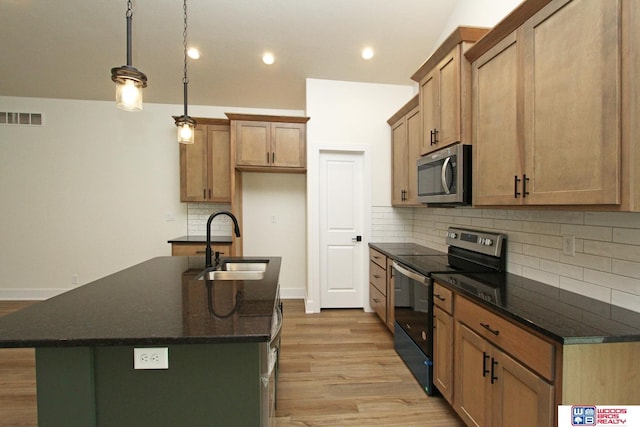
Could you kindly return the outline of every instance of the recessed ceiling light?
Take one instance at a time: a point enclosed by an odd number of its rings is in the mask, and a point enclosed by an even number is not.
[[[373,58],[374,54],[374,52],[372,48],[370,47],[366,47],[362,50],[361,55],[361,57],[366,60]]]
[[[200,58],[200,54],[198,49],[194,47],[190,47],[187,52],[187,55],[192,59],[196,60]]]
[[[274,55],[270,52],[265,52],[262,58],[263,63],[268,65],[272,65],[275,61],[275,59]]]

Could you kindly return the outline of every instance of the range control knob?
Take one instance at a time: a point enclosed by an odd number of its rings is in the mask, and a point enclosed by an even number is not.
[[[448,235],[449,233],[449,238],[454,239],[458,238],[457,237],[457,233],[453,232],[449,232]]]
[[[488,238],[485,238],[483,244],[486,246],[492,246],[493,244],[493,240]]]

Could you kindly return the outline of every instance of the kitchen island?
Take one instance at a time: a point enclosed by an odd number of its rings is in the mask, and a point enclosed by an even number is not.
[[[158,257],[0,318],[0,347],[35,347],[39,426],[129,426],[152,425],[165,426],[182,425],[197,426],[230,425],[257,426],[267,425],[270,411],[273,381],[269,376],[270,344],[276,333],[280,262],[280,257],[261,257],[268,264],[263,278],[257,280],[237,280],[211,281],[197,280],[196,275],[204,267],[203,259],[190,257]],[[162,369],[163,358],[158,361],[160,369],[134,369],[134,349],[141,349],[147,363],[155,364],[155,352],[144,353],[144,349],[167,349],[167,369]]]

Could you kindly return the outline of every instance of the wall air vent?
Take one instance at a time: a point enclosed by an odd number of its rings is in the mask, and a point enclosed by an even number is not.
[[[0,112],[0,125],[11,125],[34,126],[44,126],[44,114],[40,113],[9,112]]]

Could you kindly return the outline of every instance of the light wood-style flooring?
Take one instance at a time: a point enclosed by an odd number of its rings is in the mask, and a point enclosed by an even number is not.
[[[429,397],[422,390],[394,350],[392,336],[375,314],[356,309],[324,310],[320,314],[306,315],[302,300],[285,300],[278,390],[277,427],[304,426],[416,426],[459,427],[463,424],[442,397]],[[0,427],[37,426],[37,418],[34,349],[0,349]],[[0,316],[26,306],[29,302],[0,302]]]

